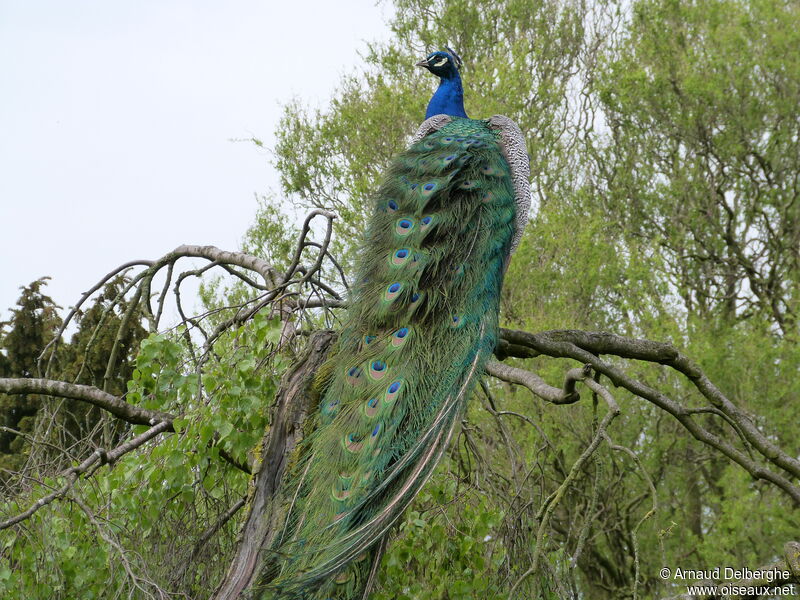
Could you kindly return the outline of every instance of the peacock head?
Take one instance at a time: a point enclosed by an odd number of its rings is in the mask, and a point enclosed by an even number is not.
[[[443,79],[449,79],[457,76],[459,68],[463,65],[459,56],[451,49],[449,48],[445,51],[437,51],[430,54],[423,60],[415,65],[425,68],[435,75]]]

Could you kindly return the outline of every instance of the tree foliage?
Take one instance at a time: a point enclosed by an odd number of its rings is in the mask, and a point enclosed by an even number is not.
[[[312,331],[335,325],[370,197],[385,167],[419,122],[433,82],[412,67],[426,51],[450,45],[465,58],[466,109],[474,117],[507,114],[526,132],[533,173],[534,214],[506,275],[501,318],[506,327],[531,331],[596,330],[673,344],[620,350],[622,342],[577,344],[580,332],[558,332],[531,339],[510,332],[497,355],[520,371],[498,371],[474,396],[457,441],[400,524],[384,557],[375,599],[560,598],[662,598],[684,591],[658,576],[661,566],[760,566],[778,557],[785,542],[798,539],[797,475],[800,344],[797,317],[800,299],[800,121],[797,110],[800,85],[800,9],[788,1],[568,0],[395,0],[389,42],[371,45],[323,110],[289,102],[278,130],[275,154],[285,202],[266,197],[245,240],[245,258],[205,247],[182,247],[127,279],[115,279],[83,317],[73,341],[53,355],[69,380],[102,388],[136,407],[142,420],[106,429],[74,428],[70,436],[86,451],[71,456],[67,438],[38,437],[62,449],[61,465],[76,465],[92,451],[139,438],[159,423],[165,433],[68,489],[69,504],[51,503],[0,538],[0,591],[19,598],[210,597],[234,555],[250,467],[259,463],[263,431],[277,427],[269,404]],[[38,281],[24,293],[0,355],[0,377],[32,377],[34,361],[60,324]],[[205,316],[184,316],[180,327],[158,333],[164,294],[151,309],[152,279],[165,268],[167,290],[177,258],[203,256],[209,265],[181,275],[176,282],[222,265],[231,277],[204,287]],[[46,463],[27,460],[0,512],[13,516],[70,478]],[[519,373],[532,371],[556,387],[584,355],[594,368],[580,403],[542,402],[520,384]],[[289,202],[318,212],[333,228],[316,232],[310,219],[299,231],[285,217]],[[118,360],[109,368],[107,358],[114,347]]]
[[[12,316],[10,321],[0,325],[0,374],[4,377],[32,377],[36,372],[36,360],[43,346],[53,339],[61,322],[56,306],[52,299],[43,293],[42,287],[46,285],[48,278],[44,277],[37,280],[22,289],[16,308],[11,310]],[[24,463],[28,448],[25,443],[25,436],[33,431],[35,416],[41,404],[41,399],[36,395],[0,395],[0,416],[4,428],[0,433],[0,478],[5,481],[10,471],[18,471]],[[2,336],[5,326],[9,330]]]

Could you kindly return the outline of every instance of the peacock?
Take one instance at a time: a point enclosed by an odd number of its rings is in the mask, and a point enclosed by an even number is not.
[[[266,600],[367,599],[391,528],[434,471],[464,413],[470,394],[497,342],[500,290],[510,254],[519,243],[530,205],[529,164],[523,133],[511,119],[498,115],[485,120],[470,119],[464,110],[460,57],[450,48],[432,53],[417,64],[439,78],[439,85],[428,105],[425,118],[407,150],[393,159],[377,192],[357,261],[356,276],[338,340],[315,381],[321,397],[312,432],[303,440],[285,486],[286,518],[267,555],[271,557],[254,588],[254,597]]]

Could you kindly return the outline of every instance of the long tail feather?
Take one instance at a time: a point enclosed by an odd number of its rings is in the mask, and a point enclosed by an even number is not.
[[[463,414],[469,394],[496,342],[500,287],[514,229],[514,193],[508,168],[494,131],[483,121],[457,119],[423,139],[395,159],[379,191],[359,259],[358,278],[339,340],[320,377],[325,388],[314,432],[303,441],[299,460],[288,480],[290,502],[284,533],[272,548],[276,558],[271,572],[262,577],[259,596],[266,599],[366,599],[390,529],[429,478],[441,458]]]

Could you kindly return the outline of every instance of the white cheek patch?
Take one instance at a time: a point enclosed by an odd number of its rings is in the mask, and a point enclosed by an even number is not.
[[[448,58],[441,58],[440,60],[434,63],[433,64],[434,67],[440,67],[447,63]]]

